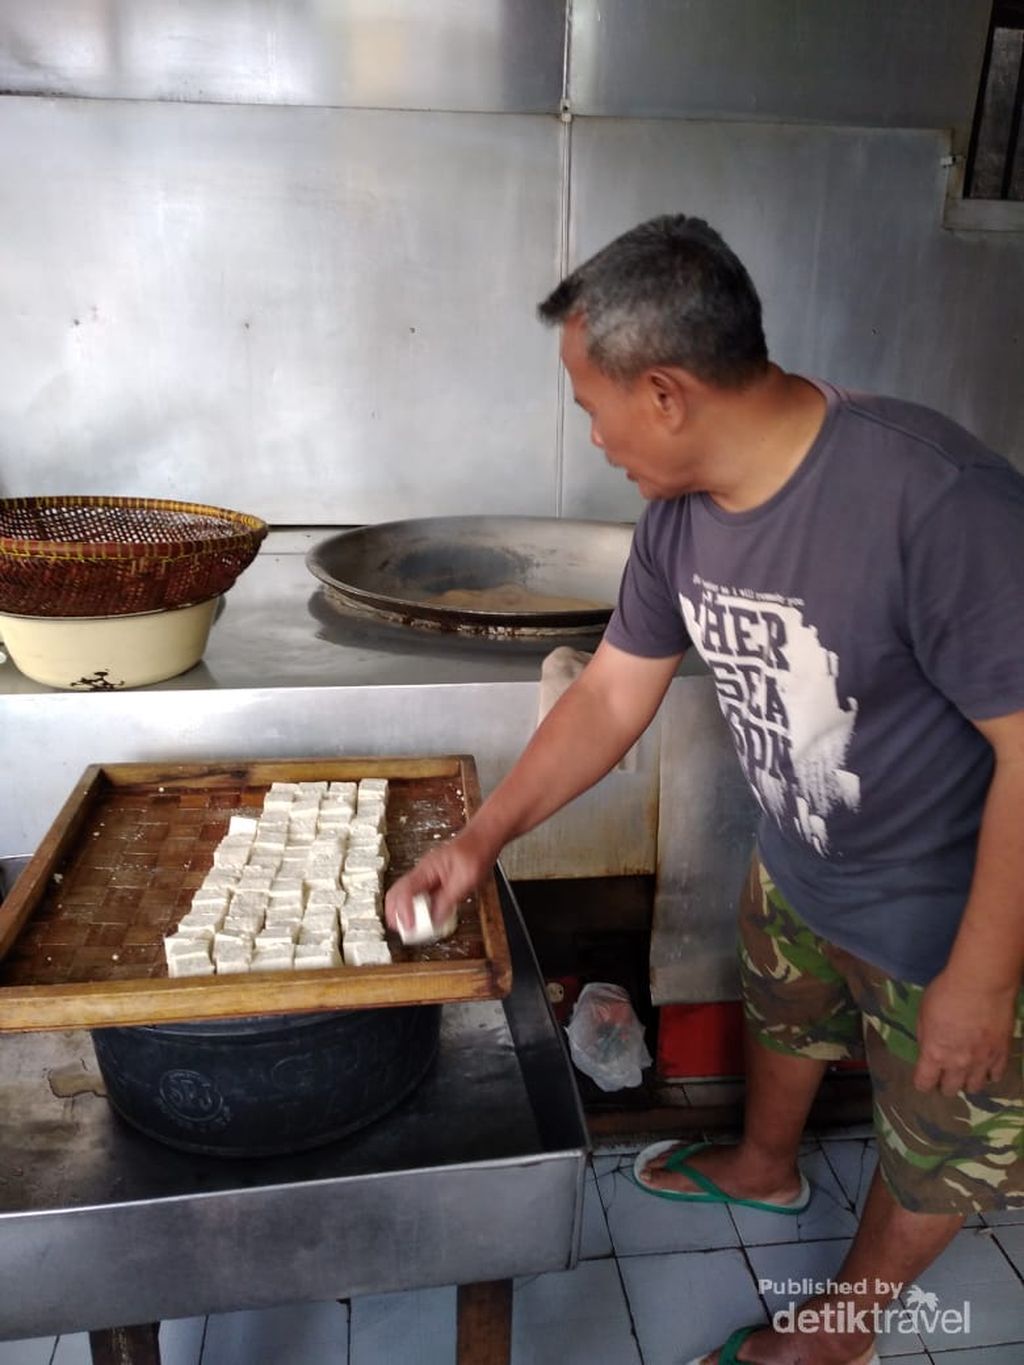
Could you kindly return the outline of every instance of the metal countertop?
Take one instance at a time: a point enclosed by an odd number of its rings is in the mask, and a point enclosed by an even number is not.
[[[5,1288],[0,1310],[0,1339],[13,1339],[300,1300],[321,1300],[423,1285],[476,1282],[572,1266],[578,1247],[587,1136],[571,1070],[514,898],[499,877],[514,966],[514,989],[507,1001],[445,1007],[439,1059],[423,1084],[389,1116],[341,1142],[295,1156],[245,1160],[191,1156],[153,1142],[123,1124],[88,1084],[98,1074],[88,1033],[0,1035],[0,1272]]]
[[[222,600],[202,662],[182,675],[137,691],[173,691],[262,687],[407,685],[539,680],[541,660],[561,641],[494,641],[419,631],[346,617],[333,608],[305,563],[305,543],[299,533],[272,533],[258,556]],[[0,695],[52,694],[54,690],[28,679],[9,662],[0,666]],[[601,635],[565,640],[576,648],[593,650]],[[308,536],[309,545],[324,536]]]

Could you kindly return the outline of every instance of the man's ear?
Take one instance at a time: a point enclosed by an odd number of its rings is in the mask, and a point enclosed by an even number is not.
[[[673,432],[679,429],[685,421],[688,403],[688,395],[681,377],[677,372],[667,369],[653,369],[647,375],[649,396],[654,406],[657,418]]]

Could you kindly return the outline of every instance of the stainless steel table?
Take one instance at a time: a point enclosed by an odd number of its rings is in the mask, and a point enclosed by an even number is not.
[[[88,1033],[6,1034],[0,1045],[0,1340],[90,1330],[95,1361],[156,1361],[156,1329],[104,1330],[121,1325],[304,1300],[317,1301],[430,1285],[460,1284],[460,1365],[507,1359],[512,1276],[573,1267],[578,1253],[587,1139],[572,1072],[517,906],[503,877],[499,878],[514,967],[514,988],[507,1001],[445,1007],[439,1061],[420,1088],[388,1117],[340,1143],[297,1156],[240,1161],[184,1155],[128,1129],[89,1087],[95,1065]]]

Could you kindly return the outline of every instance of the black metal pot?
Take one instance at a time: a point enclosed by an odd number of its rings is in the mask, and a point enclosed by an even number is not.
[[[371,1123],[399,1103],[424,1078],[438,1047],[441,1006],[418,1006],[95,1030],[92,1039],[111,1105],[125,1120],[152,1138],[189,1152],[233,1157],[278,1155],[326,1144]]]

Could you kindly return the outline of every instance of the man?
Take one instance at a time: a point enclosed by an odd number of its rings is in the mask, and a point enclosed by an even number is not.
[[[884,1285],[911,1283],[947,1245],[972,1210],[1024,1205],[1020,991],[1024,938],[1024,478],[938,413],[896,400],[859,396],[782,371],[767,359],[758,297],[743,265],[706,223],[681,216],[654,219],[619,238],[561,282],[539,311],[562,329],[561,356],[596,444],[646,498],[615,612],[595,657],[467,828],[393,887],[387,916],[409,919],[412,893],[429,893],[437,923],[483,878],[506,842],[536,825],[610,770],[652,720],[689,642],[706,660],[762,816],[755,873],[741,917],[741,973],[749,1036],[745,1136],[737,1147],[658,1145],[637,1159],[636,1180],[659,1196],[800,1212],[809,1197],[796,1160],[803,1124],[827,1063],[864,1046],[874,1086],[880,1165],[838,1283],[868,1286],[846,1296],[812,1300],[799,1333],[744,1329],[708,1360],[832,1363],[872,1358],[871,1308],[888,1301]]]

